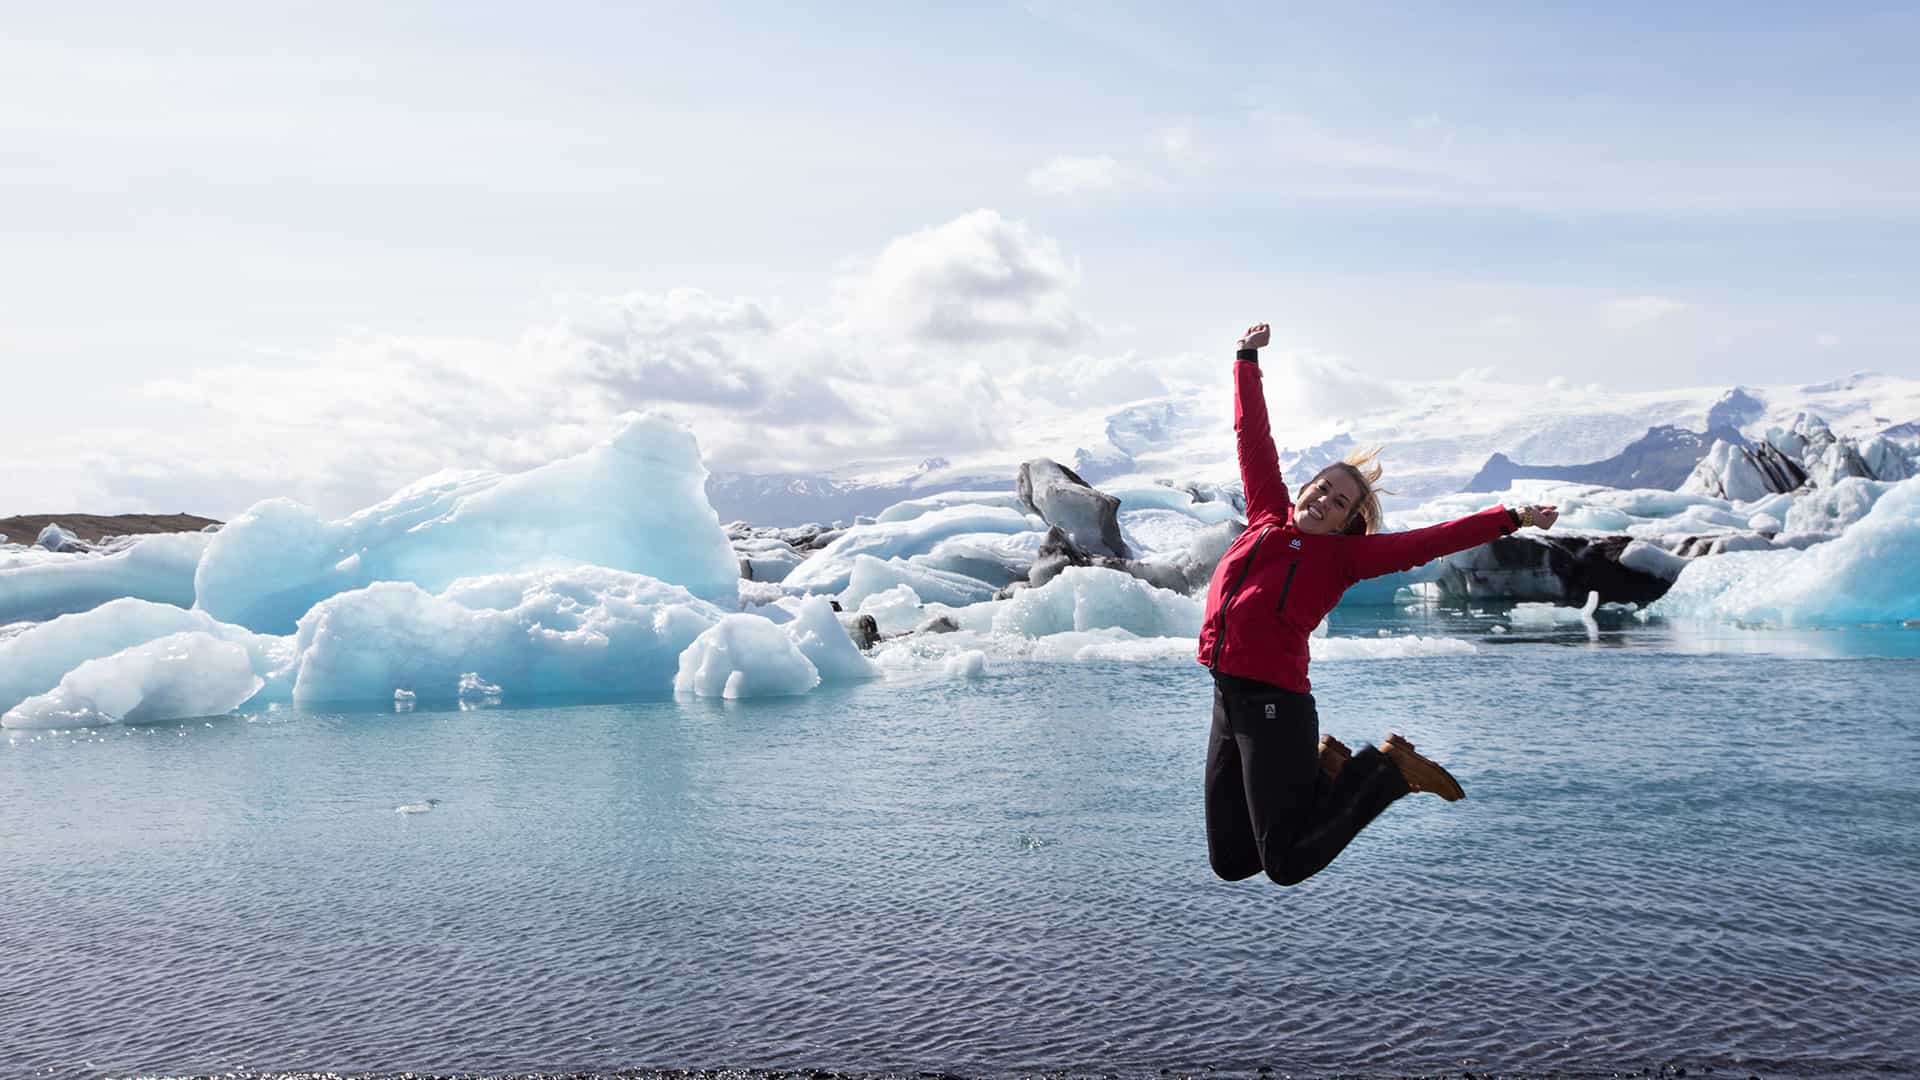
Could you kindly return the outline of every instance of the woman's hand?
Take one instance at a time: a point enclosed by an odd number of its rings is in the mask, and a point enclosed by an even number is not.
[[[1547,505],[1535,505],[1530,508],[1532,515],[1532,524],[1543,530],[1550,529],[1557,520],[1557,506]]]
[[[1240,349],[1259,349],[1267,346],[1270,339],[1270,328],[1268,324],[1260,323],[1249,328],[1238,343]]]

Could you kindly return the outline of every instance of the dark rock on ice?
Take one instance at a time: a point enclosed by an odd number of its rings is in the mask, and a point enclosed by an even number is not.
[[[1597,592],[1602,603],[1648,604],[1665,594],[1671,583],[1665,578],[1621,563],[1621,556],[1633,539],[1625,536],[1595,537],[1508,536],[1443,559],[1438,583],[1444,597],[1462,600],[1498,600],[1520,602],[1578,603],[1590,592]]]
[[[1088,553],[1125,559],[1130,553],[1121,535],[1117,517],[1120,502],[1118,498],[1095,489],[1073,471],[1047,458],[1041,458],[1022,463],[1017,478],[1016,489],[1023,503],[1050,526],[1063,530],[1076,547]]]
[[[874,616],[866,614],[839,613],[838,618],[856,646],[863,650],[869,649],[881,640],[878,624]]]
[[[1718,440],[1698,463],[1679,490],[1734,501],[1751,501],[1772,494],[1795,491],[1807,482],[1808,475],[1801,465],[1770,443],[1762,442],[1751,447]]]

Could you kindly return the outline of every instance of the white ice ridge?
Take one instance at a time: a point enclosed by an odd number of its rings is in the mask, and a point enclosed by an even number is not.
[[[962,504],[930,510],[905,520],[891,520],[853,526],[787,575],[782,584],[791,592],[837,593],[849,587],[856,557],[864,555],[883,560],[929,554],[943,540],[970,534],[1012,534],[1047,531],[1041,518],[1002,506],[982,506]]]
[[[0,624],[18,621],[39,621],[70,613],[84,612],[113,599],[129,597],[185,607],[193,606],[195,570],[214,535],[202,533],[156,534],[133,541],[125,550],[107,555],[34,553],[0,561]]]
[[[725,613],[686,590],[642,575],[599,567],[572,567],[461,579],[436,596],[409,582],[383,582],[326,599],[300,620],[294,643],[299,655],[292,696],[299,702],[391,701],[402,689],[421,702],[457,700],[467,675],[470,696],[483,681],[507,695],[657,696],[671,688],[681,652]]]
[[[1862,518],[1836,539],[1806,549],[1739,552],[1692,560],[1681,572],[1672,589],[1652,606],[1649,613],[1660,617],[1787,625],[1842,625],[1920,619],[1920,479],[1910,479],[1891,486]]]
[[[612,438],[580,454],[518,474],[443,471],[341,521],[328,521],[292,500],[274,499],[256,505],[213,536],[194,578],[197,605],[220,619],[263,631],[286,634],[320,600],[378,582],[408,582],[432,593],[463,577],[572,565],[594,565],[646,575],[684,588],[701,598],[732,603],[737,595],[738,563],[703,489],[707,474],[691,431],[655,414],[629,414]]]
[[[101,658],[86,661],[66,674],[54,689],[21,702],[0,716],[0,725],[9,728],[69,728],[121,724],[140,724],[225,714],[254,696],[262,685],[245,648],[203,632],[184,632],[168,635]]]
[[[267,681],[260,695],[262,700],[285,699],[291,690],[292,639],[254,634],[238,627],[220,623],[204,613],[138,599],[116,599],[86,612],[60,616],[0,641],[0,713],[6,713],[25,699],[52,690],[65,675],[81,665],[166,636],[184,632],[206,633],[240,647],[247,653],[251,669]]]

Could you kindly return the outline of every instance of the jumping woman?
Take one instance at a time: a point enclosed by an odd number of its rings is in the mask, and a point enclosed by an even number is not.
[[[1552,506],[1497,507],[1431,527],[1380,535],[1381,510],[1374,487],[1382,471],[1369,451],[1321,470],[1292,502],[1281,476],[1269,425],[1257,353],[1270,340],[1269,326],[1258,323],[1239,343],[1235,364],[1235,433],[1246,502],[1247,528],[1230,546],[1212,577],[1197,659],[1211,670],[1216,687],[1205,777],[1205,812],[1211,867],[1224,880],[1240,880],[1264,871],[1276,884],[1295,885],[1321,870],[1390,803],[1410,792],[1432,792],[1451,802],[1465,796],[1455,778],[1395,733],[1352,754],[1332,736],[1321,737],[1308,675],[1309,636],[1349,587],[1364,579],[1401,571],[1533,525],[1549,529],[1558,516]]]

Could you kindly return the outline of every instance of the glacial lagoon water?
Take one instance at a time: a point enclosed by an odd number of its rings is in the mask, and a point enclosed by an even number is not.
[[[0,737],[0,1074],[57,1076],[281,1070],[489,1072],[718,1065],[977,1074],[1084,1073],[1603,1073],[1669,1065],[1733,1076],[1866,1076],[1920,1072],[1920,630],[1698,633],[1636,624],[1502,636],[1465,617],[1340,613],[1335,634],[1451,633],[1475,642],[1472,656],[1316,664],[1323,727],[1354,744],[1398,728],[1457,771],[1470,797],[1455,806],[1416,796],[1395,806],[1324,874],[1297,888],[1215,881],[1206,864],[1199,792],[1210,684],[1193,663],[994,664],[981,679],[894,679],[776,700],[561,703],[451,711],[276,712],[154,727]]]

